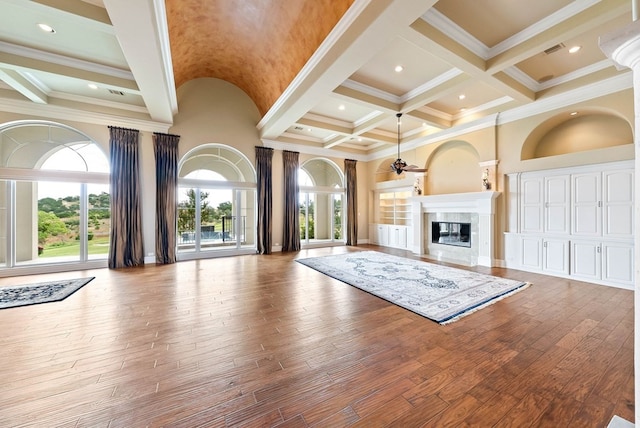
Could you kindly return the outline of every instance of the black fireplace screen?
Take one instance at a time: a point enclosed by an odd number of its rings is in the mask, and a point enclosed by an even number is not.
[[[462,247],[471,247],[471,223],[443,222],[432,222],[432,243],[457,246]]]

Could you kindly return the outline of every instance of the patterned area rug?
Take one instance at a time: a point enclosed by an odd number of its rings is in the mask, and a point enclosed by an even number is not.
[[[87,277],[68,280],[54,281],[30,284],[20,286],[4,287],[0,286],[0,309],[44,303],[59,301],[63,300],[96,277]]]
[[[353,253],[302,259],[296,261],[318,271],[442,324],[450,323],[473,312],[527,287],[529,283],[502,278],[372,251],[363,251]]]

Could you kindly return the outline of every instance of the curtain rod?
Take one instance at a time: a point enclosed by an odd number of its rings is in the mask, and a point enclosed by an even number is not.
[[[169,136],[176,137],[180,138],[182,136],[175,134],[164,133],[158,132],[153,132],[154,135],[164,135]]]
[[[108,126],[109,129],[115,129],[131,131],[140,132],[140,131],[136,129],[128,128],[113,126]]]

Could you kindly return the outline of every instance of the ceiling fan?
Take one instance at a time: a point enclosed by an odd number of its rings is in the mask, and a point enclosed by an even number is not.
[[[407,165],[407,163],[400,158],[400,126],[401,124],[400,119],[403,113],[396,113],[397,121],[397,139],[398,153],[398,157],[391,165],[391,169],[399,175],[405,172],[426,172],[428,169],[420,168],[415,165]]]

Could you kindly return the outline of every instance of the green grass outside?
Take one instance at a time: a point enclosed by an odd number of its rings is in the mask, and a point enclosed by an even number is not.
[[[38,256],[41,258],[51,257],[72,256],[79,255],[80,251],[80,245],[79,241],[71,241],[66,244],[59,246],[45,247],[42,254]],[[103,237],[97,238],[88,241],[88,252],[90,255],[101,254],[108,254],[109,250],[109,237]]]

